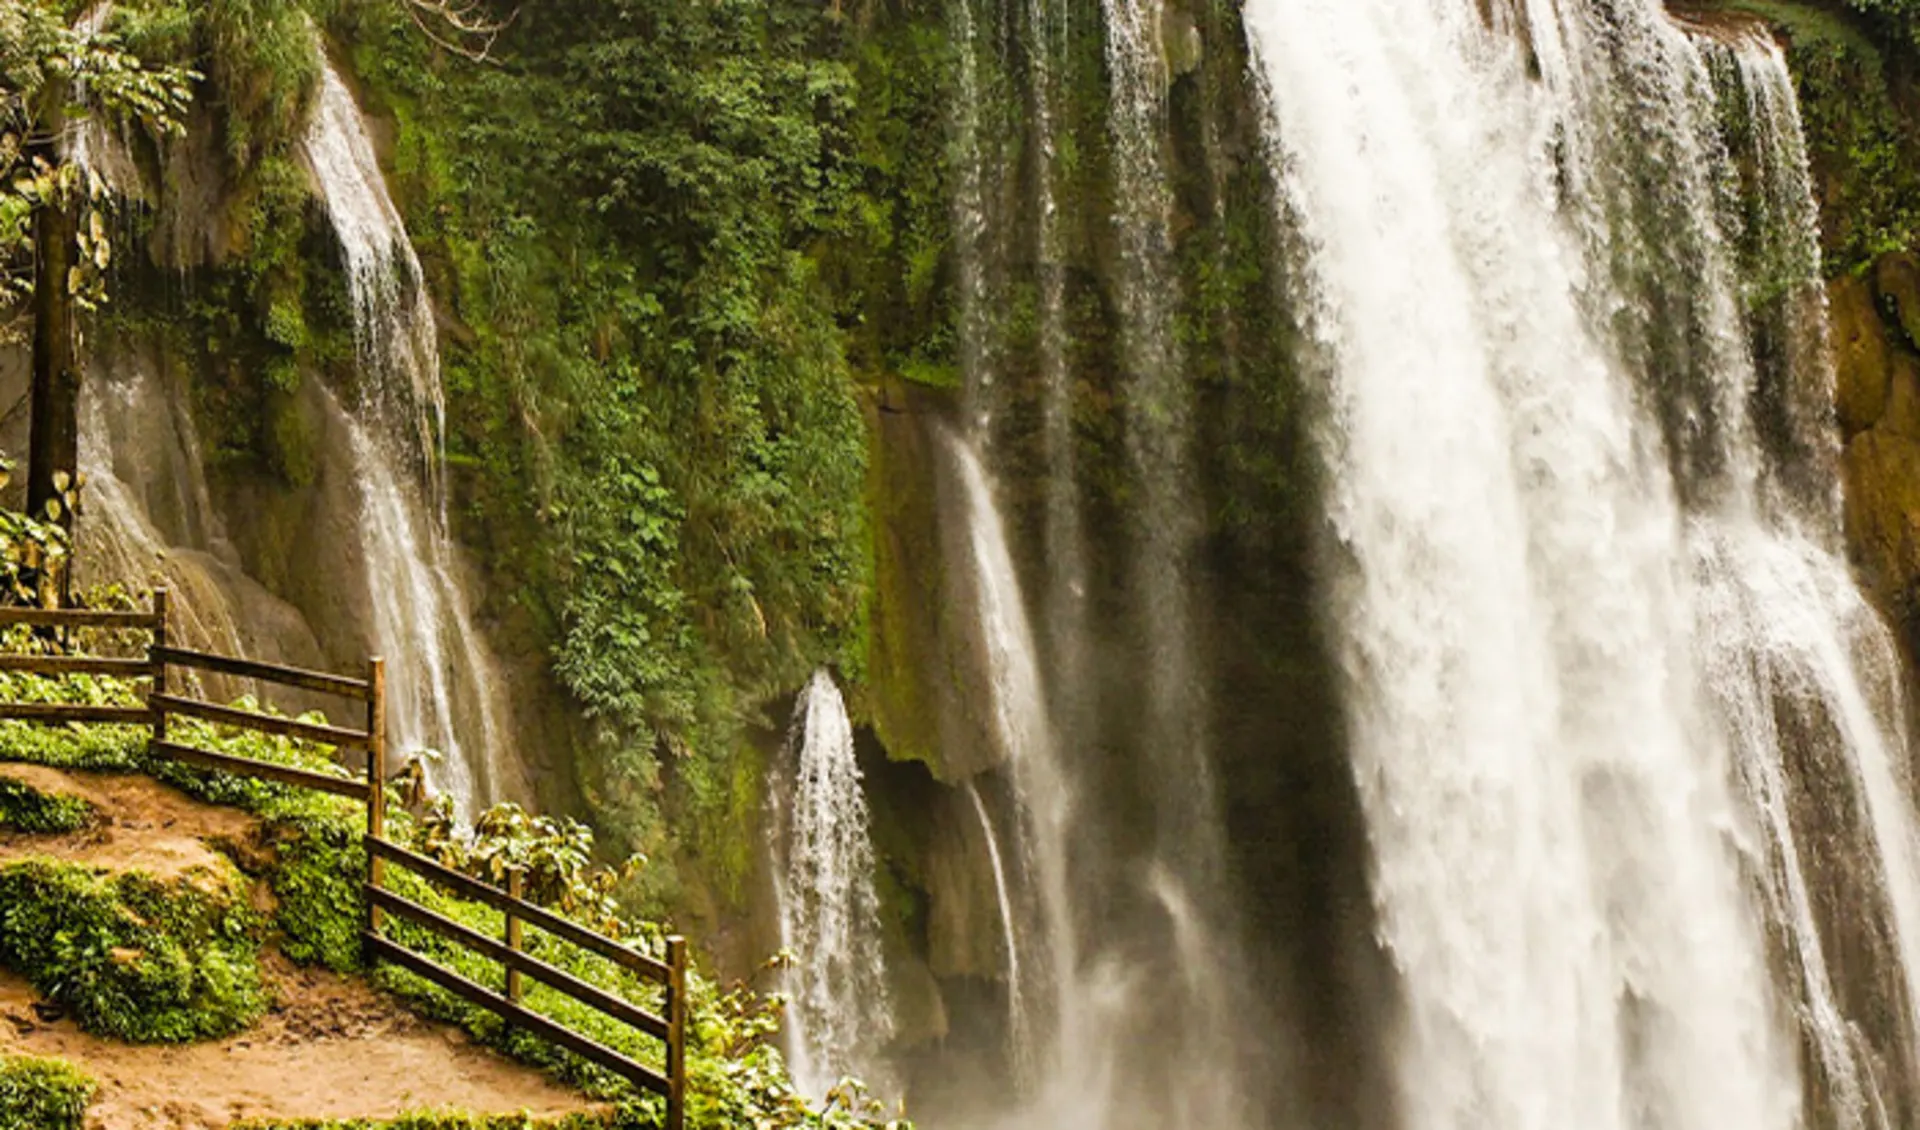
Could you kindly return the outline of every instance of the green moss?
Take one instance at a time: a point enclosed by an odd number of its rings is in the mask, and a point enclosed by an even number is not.
[[[137,873],[101,875],[75,864],[47,859],[27,859],[0,868],[0,961],[29,979],[41,993],[63,1005],[87,1032],[139,1043],[182,1042],[225,1035],[243,1028],[264,1011],[266,1000],[258,975],[258,919],[249,908],[247,884],[237,872],[191,874],[167,882]]]
[[[52,728],[15,723],[0,725],[0,760],[79,768],[148,773],[204,802],[242,808],[261,817],[271,852],[262,875],[274,891],[279,945],[294,960],[346,971],[359,967],[359,932],[366,908],[360,886],[366,865],[361,840],[365,809],[351,801],[280,784],[190,767],[146,754],[144,731],[129,727],[76,726]],[[239,757],[347,776],[321,746],[178,718],[172,722],[174,740]],[[114,680],[83,678],[52,680],[32,676],[10,677],[0,696],[21,701],[134,701],[132,687]],[[5,805],[5,779],[0,777],[0,805]],[[258,704],[244,698],[239,705],[254,708]]]
[[[0,759],[67,769],[126,771],[137,769],[144,754],[148,732],[145,727],[89,725],[47,726],[24,722],[0,721]],[[138,705],[140,700],[130,684],[116,680],[83,676],[49,679],[36,676],[0,673],[0,700],[22,703],[57,703],[124,706]]]
[[[66,794],[44,793],[19,780],[0,774],[0,829],[31,834],[52,834],[76,831],[94,822],[96,813],[92,805],[82,798]]]
[[[87,1108],[97,1090],[96,1081],[62,1060],[16,1057],[0,1057],[0,1130],[81,1130]]]

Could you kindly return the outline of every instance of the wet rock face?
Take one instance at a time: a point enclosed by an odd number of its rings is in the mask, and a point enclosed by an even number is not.
[[[941,453],[940,433],[953,409],[942,394],[897,382],[882,389],[873,406],[870,502],[874,528],[875,579],[868,707],[876,730],[892,759],[925,763],[939,781],[952,786],[1004,762],[1007,753],[996,739],[986,697],[976,692],[993,684],[986,642],[972,611],[978,604],[961,502],[953,470]]]
[[[1836,408],[1844,443],[1842,469],[1849,550],[1879,608],[1897,625],[1911,655],[1920,643],[1920,605],[1915,598],[1920,579],[1920,357],[1912,330],[1920,327],[1920,262],[1908,254],[1884,256],[1868,277],[1845,276],[1829,284],[1837,378]]]

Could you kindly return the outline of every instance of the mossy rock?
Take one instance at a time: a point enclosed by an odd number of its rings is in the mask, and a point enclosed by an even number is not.
[[[0,963],[28,978],[38,991],[62,1005],[87,1032],[137,1043],[172,1043],[219,1037],[245,1028],[264,1011],[266,1000],[258,969],[259,919],[249,906],[249,885],[229,863],[223,870],[201,868],[168,882],[135,872],[102,874],[73,863],[47,858],[30,858],[0,866]]]
[[[884,388],[870,421],[874,436],[869,488],[874,534],[874,581],[868,667],[873,728],[891,759],[925,763],[939,781],[952,785],[997,765],[1004,757],[993,734],[990,696],[978,693],[992,684],[985,642],[975,615],[974,570],[949,570],[948,562],[966,559],[968,544],[952,470],[940,433],[951,410],[951,397],[895,380]]]
[[[1836,280],[1829,286],[1833,344],[1837,378],[1837,409],[1844,432],[1849,436],[1874,428],[1886,410],[1891,380],[1891,348],[1876,308],[1873,290],[1865,278],[1847,276]]]
[[[1920,342],[1920,260],[1910,253],[1902,252],[1883,256],[1874,266],[1874,288],[1884,314],[1899,331],[1905,346],[1911,348]]]
[[[1871,588],[1888,608],[1920,573],[1920,440],[1876,430],[1858,436],[1848,444],[1842,461],[1847,499],[1847,538]]]

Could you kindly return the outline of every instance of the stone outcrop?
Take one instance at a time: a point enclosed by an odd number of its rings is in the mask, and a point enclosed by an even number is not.
[[[1844,442],[1843,472],[1847,540],[1860,575],[1877,603],[1895,624],[1911,652],[1920,640],[1920,611],[1915,601],[1916,583],[1920,583],[1920,349],[1916,349],[1914,330],[1920,328],[1920,261],[1905,253],[1882,257],[1869,276],[1844,276],[1830,283],[1834,351],[1837,371],[1836,408]]]

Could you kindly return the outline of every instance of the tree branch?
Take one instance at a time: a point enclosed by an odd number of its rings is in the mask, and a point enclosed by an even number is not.
[[[478,0],[406,0],[407,10],[414,23],[429,40],[446,50],[476,62],[489,62],[492,49],[499,36],[514,23],[520,13],[518,6],[503,19],[494,19]]]

